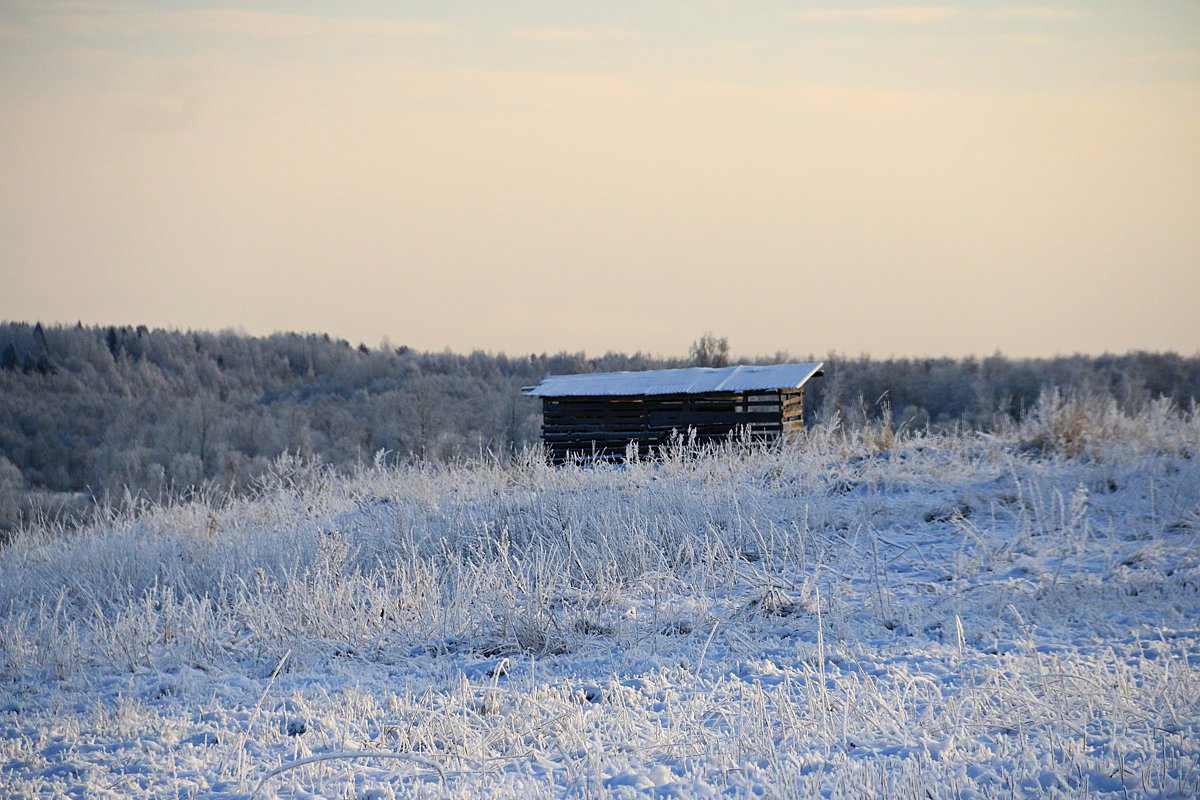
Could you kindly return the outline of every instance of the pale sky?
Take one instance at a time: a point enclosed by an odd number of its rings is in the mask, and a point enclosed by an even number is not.
[[[681,354],[705,330],[727,337],[736,354],[1015,355],[1200,349],[1200,2],[967,3],[938,5],[701,0],[689,2],[155,2],[0,0],[0,319],[201,329],[325,332],[357,342],[516,353],[585,349]]]

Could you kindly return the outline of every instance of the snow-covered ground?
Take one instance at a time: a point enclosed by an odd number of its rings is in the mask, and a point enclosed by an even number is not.
[[[285,461],[255,499],[143,509],[79,533],[27,532],[0,553],[0,796],[310,797],[1195,797],[1200,790],[1200,415],[1158,406],[1131,420],[1113,410],[1050,402],[1027,423],[992,436],[907,436],[876,429],[849,435],[819,429],[800,442],[769,450],[737,448],[695,459],[680,448],[662,461],[618,467],[548,469],[531,456],[520,463],[365,469],[351,477]]]

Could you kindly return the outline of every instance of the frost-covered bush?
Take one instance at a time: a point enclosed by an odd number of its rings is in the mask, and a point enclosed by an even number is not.
[[[1111,450],[1114,457],[1127,456],[1131,449],[1179,453],[1196,453],[1200,444],[1200,422],[1195,405],[1184,411],[1177,410],[1170,400],[1163,398],[1150,402],[1142,412],[1132,414],[1122,411],[1115,399],[1106,395],[1073,393],[1065,394],[1058,389],[1043,390],[1034,409],[1020,422],[1007,425],[1010,434],[1014,431],[1023,446],[1039,452],[1050,452],[1073,458],[1085,455],[1095,457]]]

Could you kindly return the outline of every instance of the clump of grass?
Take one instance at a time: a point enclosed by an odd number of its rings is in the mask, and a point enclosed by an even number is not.
[[[1033,409],[1019,422],[1000,426],[1002,435],[1015,438],[1023,449],[1042,454],[1050,454],[1071,458],[1104,458],[1106,453],[1116,458],[1135,452],[1149,451],[1190,456],[1200,444],[1200,415],[1195,407],[1181,411],[1167,398],[1156,399],[1138,412],[1124,411],[1111,396],[1071,392],[1065,393],[1057,388],[1043,390]]]

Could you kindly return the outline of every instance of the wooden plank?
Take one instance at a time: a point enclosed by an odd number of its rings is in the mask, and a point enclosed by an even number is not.
[[[785,417],[774,413],[755,414],[755,413],[740,414],[735,421],[724,415],[692,415],[685,417],[654,415],[646,418],[606,419],[545,419],[542,426],[543,430],[552,431],[574,430],[599,432],[656,429],[662,430],[695,428],[699,429],[736,430],[740,428],[779,424]]]
[[[740,396],[732,393],[706,393],[704,394],[674,394],[652,395],[586,395],[542,398],[544,404],[565,404],[583,402],[606,403],[618,403],[622,402],[635,403],[664,402],[715,402],[732,403]]]
[[[634,424],[642,424],[650,417],[646,415],[581,416],[551,416],[543,418],[545,422],[556,424],[571,424],[576,423],[587,425],[619,424],[623,423]]]
[[[610,442],[647,441],[667,441],[677,436],[682,439],[689,439],[692,434],[675,431],[665,431],[660,430],[608,435],[600,434],[558,433],[546,433],[543,440],[548,444],[557,444],[575,442]],[[732,433],[726,430],[714,430],[710,431],[695,431],[695,437],[699,439],[737,439],[743,432]],[[748,435],[769,434],[776,433],[782,430],[782,426],[763,426],[747,430]]]
[[[645,425],[649,416],[594,417],[563,417],[550,417],[544,418],[544,424],[561,425],[572,425],[576,424],[588,427],[602,427],[606,425]]]
[[[574,412],[580,410],[585,410],[591,412],[607,412],[619,410],[644,410],[649,404],[642,403],[615,403],[593,402],[582,402],[578,403],[562,403],[544,406],[543,411],[557,411]],[[676,405],[682,408],[682,403]]]
[[[574,405],[574,407],[562,407],[542,409],[542,414],[549,416],[604,416],[612,414],[646,414],[650,411],[674,411],[674,413],[685,414],[691,411],[700,411],[707,414],[738,414],[743,409],[734,409],[731,404],[715,404],[677,405],[664,404],[646,405]],[[751,405],[750,410],[767,410],[779,408],[778,405]]]
[[[669,426],[674,428],[707,425],[724,425],[732,428],[744,425],[753,425],[757,422],[779,422],[779,414],[774,414],[769,411],[746,411],[736,414],[723,414],[701,413],[694,411],[689,414],[667,414],[660,411],[650,411],[648,418],[651,427]]]
[[[642,431],[642,432],[611,435],[597,434],[553,433],[547,434],[544,438],[547,443],[552,443],[578,441],[582,442],[595,441],[629,441],[668,438],[661,432]]]
[[[687,419],[692,417],[708,419],[720,416],[734,422],[763,415],[778,414],[780,410],[778,406],[751,406],[749,410],[702,406],[689,408],[651,407],[630,409],[626,408],[580,408],[547,410],[542,414],[545,419],[617,419],[637,418],[649,416],[671,416],[681,419]]]
[[[612,427],[617,428],[724,428],[732,430],[750,425],[768,425],[782,420],[782,415],[773,413],[756,414],[753,410],[748,414],[690,414],[685,416],[673,414],[654,414],[645,416],[551,417],[542,420],[542,428],[588,429]]]

